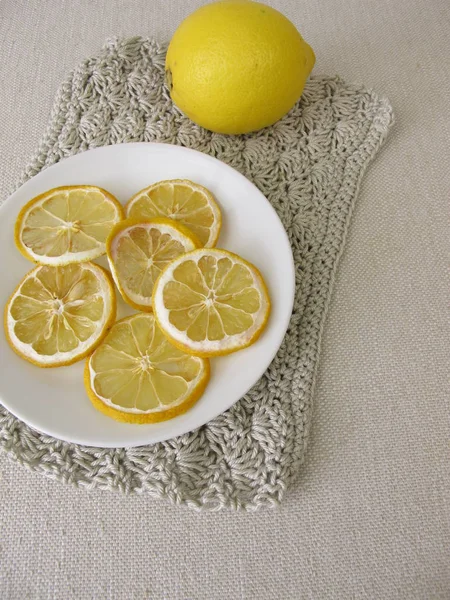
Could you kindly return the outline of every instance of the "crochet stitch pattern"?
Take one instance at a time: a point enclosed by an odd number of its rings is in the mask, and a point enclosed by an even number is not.
[[[282,121],[258,132],[241,136],[216,135],[195,125],[174,106],[164,83],[165,48],[152,40],[135,38],[109,41],[98,56],[86,60],[64,81],[57,94],[49,127],[37,154],[26,170],[23,182],[63,158],[103,145],[140,141],[176,144],[205,152],[232,166],[253,182],[272,203],[289,235],[296,267],[296,295],[292,318],[282,346],[264,376],[231,409],[199,429],[166,442],[137,448],[107,449],[83,447],[61,441],[31,429],[0,406],[0,448],[25,466],[51,478],[89,488],[118,489],[125,493],[145,493],[199,509],[240,508],[250,510],[280,502],[295,477],[304,458],[311,417],[314,386],[323,328],[338,263],[363,173],[385,139],[394,117],[388,101],[359,86],[349,85],[336,77],[314,77],[307,82],[302,98]]]

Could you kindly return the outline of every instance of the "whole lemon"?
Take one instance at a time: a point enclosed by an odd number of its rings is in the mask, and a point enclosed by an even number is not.
[[[169,45],[166,61],[166,77],[174,103],[194,122],[212,131],[228,134],[247,133],[271,125],[287,113],[299,98],[315,61],[314,51],[303,39],[293,24],[282,14],[269,6],[248,0],[225,0],[203,6],[184,20],[175,33]]]

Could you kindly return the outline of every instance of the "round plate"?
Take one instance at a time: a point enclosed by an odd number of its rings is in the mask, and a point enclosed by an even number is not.
[[[276,213],[267,200],[250,181],[233,169],[216,159],[196,151],[172,145],[147,143],[134,143],[102,147],[73,156],[43,171],[23,185],[0,208],[0,302],[2,309],[21,278],[34,266],[23,258],[15,247],[13,238],[14,224],[19,211],[27,201],[48,189],[63,185],[90,184],[105,188],[124,203],[137,191],[157,181],[174,178],[189,179],[209,188],[220,203],[223,217],[223,228],[217,247],[223,247],[241,255],[260,269],[268,285],[272,303],[272,313],[265,331],[259,340],[249,348],[226,357],[211,360],[211,380],[203,396],[191,410],[169,421],[147,425],[135,425],[119,423],[94,410],[86,394],[83,383],[84,361],[66,368],[40,369],[17,357],[7,344],[4,334],[0,336],[0,401],[8,410],[35,429],[66,441],[97,447],[128,447],[149,444],[168,439],[196,429],[226,410],[239,400],[262,375],[274,357],[284,337],[292,311],[294,295],[294,263],[287,235]],[[132,312],[118,297],[118,318]]]

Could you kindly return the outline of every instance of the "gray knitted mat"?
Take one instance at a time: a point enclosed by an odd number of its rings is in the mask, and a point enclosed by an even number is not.
[[[392,121],[392,111],[388,101],[363,88],[347,84],[338,78],[316,77],[308,81],[302,98],[286,117],[273,126],[253,134],[235,137],[210,133],[191,123],[172,103],[164,84],[165,49],[153,41],[134,38],[109,42],[98,56],[85,60],[62,85],[57,94],[47,134],[24,176],[24,181],[65,157],[96,147],[124,142],[149,141],[177,144],[205,152],[231,165],[251,180],[274,205],[288,233],[296,265],[296,296],[293,315],[285,340],[268,370],[251,391],[228,411],[198,430],[163,443],[130,449],[102,449],[76,446],[36,432],[0,406],[0,447],[19,462],[48,477],[88,488],[118,489],[126,493],[145,493],[197,508],[219,509],[224,507],[252,509],[279,502],[297,474],[304,457],[312,410],[312,399],[323,328],[336,271],[362,175],[385,138]]]

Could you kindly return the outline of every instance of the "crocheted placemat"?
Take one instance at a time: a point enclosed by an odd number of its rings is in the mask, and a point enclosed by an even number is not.
[[[131,449],[102,449],[76,446],[36,432],[0,407],[0,447],[19,462],[51,478],[90,488],[117,488],[126,493],[146,493],[169,498],[172,502],[213,509],[227,507],[252,509],[280,501],[303,461],[311,416],[311,402],[323,328],[337,266],[363,172],[385,138],[392,121],[392,111],[388,101],[363,88],[347,84],[338,78],[318,77],[308,81],[301,99],[288,115],[273,126],[256,133],[237,137],[213,134],[191,123],[172,103],[164,84],[165,48],[150,40],[135,38],[109,42],[98,56],[85,60],[62,85],[57,94],[49,128],[36,156],[27,168],[23,181],[67,156],[98,146],[135,141],[156,141],[186,146],[212,155],[235,168],[256,184],[276,209],[288,233],[296,264],[296,294],[294,311],[285,340],[270,367],[253,389],[227,412],[195,431],[167,442]]]

